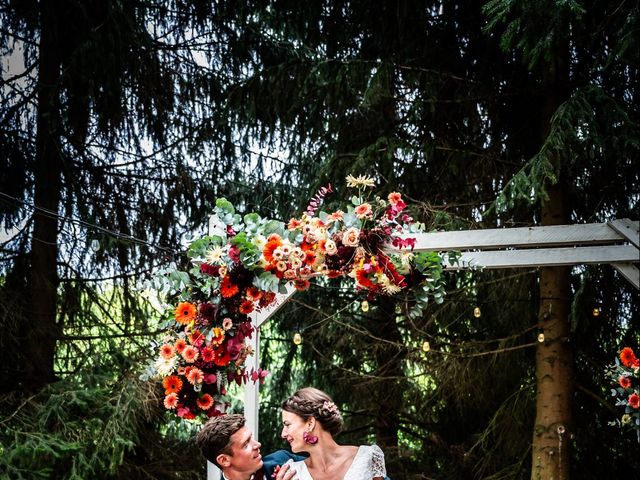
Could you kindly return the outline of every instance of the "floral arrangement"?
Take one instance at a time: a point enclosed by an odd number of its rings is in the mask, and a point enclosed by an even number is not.
[[[329,213],[320,209],[326,195],[334,192],[330,185],[319,190],[303,214],[287,223],[263,218],[254,212],[241,217],[227,199],[218,199],[209,226],[209,235],[192,242],[188,250],[189,268],[182,270],[174,266],[160,273],[152,282],[152,287],[166,299],[168,333],[158,347],[158,357],[149,373],[161,378],[165,393],[164,406],[184,419],[204,418],[220,414],[228,384],[262,381],[268,372],[262,370],[247,372],[244,366],[246,358],[254,352],[244,342],[254,333],[249,314],[274,304],[277,292],[284,292],[289,282],[299,291],[307,290],[313,277],[351,278],[357,291],[370,301],[381,295],[395,295],[407,290],[413,293],[413,301],[409,316],[419,316],[431,295],[438,304],[444,300],[443,259],[436,253],[413,253],[415,239],[398,236],[422,231],[424,226],[413,219],[406,210],[407,206],[399,192],[390,193],[385,199],[372,195],[373,179],[363,176],[347,176],[347,186],[356,190],[350,205]]]
[[[640,358],[636,357],[634,351],[629,347],[624,347],[621,351],[618,358],[615,359],[615,364],[609,367],[609,375],[616,387],[611,389],[611,394],[616,400],[616,406],[621,406],[625,408],[624,413],[621,418],[611,423],[629,427],[635,429],[639,444],[640,442]]]

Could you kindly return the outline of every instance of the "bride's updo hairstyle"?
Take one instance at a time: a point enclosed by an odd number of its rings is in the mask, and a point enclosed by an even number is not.
[[[299,390],[283,402],[282,409],[288,412],[296,414],[306,420],[313,417],[321,424],[324,430],[334,436],[340,433],[343,428],[343,420],[338,408],[332,400],[331,397],[321,390],[311,387],[307,387]]]

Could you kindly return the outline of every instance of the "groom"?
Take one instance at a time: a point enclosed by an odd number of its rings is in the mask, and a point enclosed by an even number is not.
[[[245,418],[241,415],[230,414],[222,416],[213,417],[205,424],[196,437],[196,443],[205,458],[219,467],[225,480],[270,480],[263,471],[263,461],[260,452],[260,443],[253,438],[253,434],[245,425]],[[289,469],[289,465],[284,465],[280,470],[275,478],[277,480],[296,480],[295,471]]]

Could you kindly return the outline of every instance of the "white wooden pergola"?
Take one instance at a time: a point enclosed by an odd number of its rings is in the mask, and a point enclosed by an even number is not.
[[[639,222],[626,219],[619,219],[600,224],[587,224],[457,231],[413,234],[406,237],[416,238],[415,252],[435,251],[460,251],[461,255],[457,264],[447,264],[448,270],[459,270],[473,268],[493,269],[582,265],[595,264],[610,264],[638,290],[640,286],[640,271],[637,265],[640,261]],[[259,340],[260,326],[271,318],[295,293],[294,287],[289,287],[286,293],[277,295],[276,301],[270,308],[250,314],[256,332],[250,342],[256,354],[246,360],[247,370],[258,369],[260,363]],[[245,415],[248,427],[258,439],[259,384],[248,383],[245,388]],[[208,480],[217,480],[221,478],[220,472],[213,464],[208,463]]]

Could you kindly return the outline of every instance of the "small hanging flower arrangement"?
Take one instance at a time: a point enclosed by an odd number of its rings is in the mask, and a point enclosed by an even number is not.
[[[624,347],[613,365],[609,366],[608,375],[614,386],[611,390],[611,394],[616,401],[616,406],[623,407],[624,411],[620,418],[610,423],[625,428],[630,428],[636,431],[639,444],[640,442],[640,359],[635,354],[632,348],[628,347]]]

